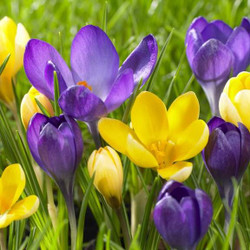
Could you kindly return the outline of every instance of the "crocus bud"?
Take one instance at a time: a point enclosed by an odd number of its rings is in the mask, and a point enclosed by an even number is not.
[[[38,164],[47,174],[53,178],[61,189],[63,193],[68,195],[72,191],[75,172],[81,158],[83,150],[83,142],[80,129],[77,123],[71,118],[63,116],[49,118],[42,114],[38,113],[33,116],[30,122],[27,132],[27,138],[29,147],[32,155]]]
[[[171,180],[167,182],[160,192],[153,214],[155,225],[158,231],[166,242],[172,247],[180,250],[195,249],[195,247],[207,231],[212,218],[213,210],[211,200],[205,192],[199,189],[193,190],[176,181]]]
[[[228,205],[232,206],[233,190],[233,185],[232,180],[233,176],[239,183],[248,165],[250,158],[250,134],[247,128],[243,124],[239,123],[237,128],[234,124],[226,122],[222,119],[217,117],[213,117],[208,124],[210,130],[210,134],[208,143],[202,153],[205,164],[209,172],[214,179],[218,187],[222,199],[226,199]]]
[[[107,145],[106,147],[93,151],[88,161],[88,170],[91,178],[95,172],[94,184],[97,189],[104,197],[109,205],[113,208],[119,208],[121,204],[122,200],[122,194],[123,174],[123,170],[120,158],[116,151]]]
[[[8,106],[13,107],[14,97],[11,80],[16,74],[23,65],[23,58],[25,47],[27,43],[30,38],[28,33],[23,25],[19,23],[16,25],[14,21],[8,17],[4,17],[4,18],[0,20],[0,42],[1,46],[0,55],[0,64],[2,64],[5,58],[10,54],[9,60],[5,68],[0,77],[0,99],[5,102]]]
[[[26,129],[27,129],[29,122],[32,117],[35,113],[42,113],[42,112],[37,104],[35,99],[36,99],[41,103],[51,116],[55,115],[54,114],[53,108],[48,98],[44,95],[39,92],[33,87],[31,87],[27,94],[25,94],[23,98],[21,103],[20,110],[22,122],[25,128]]]
[[[248,28],[247,22],[243,20],[241,25],[233,30],[233,29],[220,20],[216,20],[209,23],[204,17],[199,17],[194,19],[187,32],[185,43],[187,47],[186,52],[188,60],[194,74],[204,90],[210,104],[210,106],[214,115],[218,115],[218,101],[221,93],[232,71],[234,77],[240,72],[246,69],[250,62],[250,39],[247,28]]]
[[[250,72],[242,72],[236,76],[238,77],[233,77],[228,80],[219,101],[219,108],[221,116],[225,121],[233,123],[237,126],[238,121],[242,123],[250,130],[250,115],[249,117],[250,109]]]

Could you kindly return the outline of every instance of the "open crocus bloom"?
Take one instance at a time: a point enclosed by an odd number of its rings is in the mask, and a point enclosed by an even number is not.
[[[242,72],[236,76],[238,77],[233,77],[229,79],[221,95],[219,102],[219,108],[221,116],[224,120],[232,123],[238,126],[238,122],[243,123],[250,131],[250,114],[249,116],[250,110],[250,72]]]
[[[95,26],[87,25],[80,30],[76,35],[72,43],[71,52],[71,72],[58,52],[49,44],[39,40],[33,39],[28,43],[24,57],[24,66],[27,76],[34,87],[49,98],[53,99],[54,95],[53,72],[56,71],[58,77],[60,94],[59,104],[64,113],[82,121],[88,122],[96,120],[117,108],[130,96],[134,88],[142,78],[144,83],[150,75],[157,59],[157,43],[152,35],[147,35],[119,68],[119,57],[113,44],[104,31]]]
[[[6,227],[12,222],[18,220],[24,219],[30,216],[35,213],[38,208],[39,204],[39,200],[37,196],[31,195],[17,202],[24,189],[25,185],[25,175],[20,165],[18,164],[12,164],[5,168],[0,179],[0,228]]]
[[[10,108],[13,108],[14,103],[14,96],[11,79],[15,76],[22,66],[23,64],[23,56],[26,44],[30,38],[24,26],[20,23],[16,24],[12,19],[8,17],[4,17],[4,18],[0,20],[0,64],[2,64],[6,57],[10,54],[9,60],[5,68],[0,77],[0,99],[6,103]]]
[[[234,30],[222,21],[220,20],[216,20],[209,23],[204,17],[198,17],[193,21],[188,30],[185,41],[187,48],[186,52],[189,63],[198,81],[201,85],[205,92],[209,101],[213,114],[218,116],[218,100],[227,80],[228,80],[232,71],[234,77],[240,72],[246,69],[250,62],[250,38],[249,33],[250,27],[248,18],[244,18],[240,26],[235,28]]]
[[[204,148],[208,140],[209,133],[207,125],[204,121],[198,120],[199,114],[199,103],[197,97],[193,92],[189,92],[178,97],[171,105],[168,111],[162,101],[155,95],[149,92],[141,92],[137,97],[131,111],[131,117],[132,129],[118,120],[107,118],[103,118],[99,121],[98,126],[101,136],[114,148],[118,151],[128,156],[130,160],[139,166],[147,168],[156,168],[160,176],[167,179],[173,179],[181,182],[187,179],[191,173],[192,169],[192,163],[184,161],[195,156]]]

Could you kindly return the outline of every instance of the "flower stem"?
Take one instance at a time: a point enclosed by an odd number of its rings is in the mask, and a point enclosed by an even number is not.
[[[123,235],[124,239],[125,247],[125,249],[129,249],[129,247],[131,243],[131,233],[130,235],[128,225],[126,221],[125,214],[125,213],[121,206],[120,208],[116,209],[116,212],[119,219]]]
[[[6,250],[7,249],[6,246],[5,238],[4,233],[4,229],[0,229],[0,244],[1,250]]]
[[[101,142],[99,133],[97,125],[98,121],[90,121],[92,122],[87,122],[87,125],[94,141],[96,146],[96,149],[99,149],[101,146]]]

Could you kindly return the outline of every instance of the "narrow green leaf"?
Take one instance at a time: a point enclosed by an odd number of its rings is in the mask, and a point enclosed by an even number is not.
[[[102,27],[104,32],[106,33],[107,31],[107,21],[108,7],[108,3],[109,2],[105,1],[104,8],[103,18],[103,22]]]
[[[50,117],[50,115],[46,109],[36,97],[35,100],[38,106],[42,112],[45,116]]]
[[[59,94],[59,84],[57,74],[55,70],[54,73],[54,110],[55,116],[59,116],[60,114],[60,108],[58,104]]]
[[[139,240],[140,233],[141,229],[141,225],[138,225],[135,235],[131,243],[129,250],[138,250],[142,249],[140,248],[138,240]]]
[[[7,64],[11,55],[12,54],[8,54],[8,55],[4,60],[0,67],[0,75],[1,75]]]
[[[96,242],[96,250],[103,250],[104,248],[104,235],[106,230],[106,226],[105,223],[102,223],[100,228],[98,234]]]

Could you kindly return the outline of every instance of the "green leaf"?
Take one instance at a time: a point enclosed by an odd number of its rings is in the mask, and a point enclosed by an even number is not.
[[[4,60],[0,67],[0,75],[1,75],[7,64],[11,55],[12,54],[8,54],[8,55]]]

